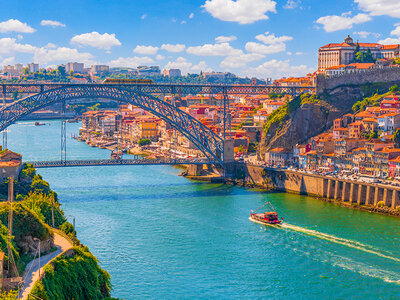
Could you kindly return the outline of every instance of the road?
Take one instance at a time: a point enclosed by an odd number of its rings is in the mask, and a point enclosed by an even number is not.
[[[39,259],[37,258],[32,261],[26,266],[25,271],[23,275],[24,282],[23,287],[20,293],[20,298],[27,299],[28,296],[33,287],[34,283],[39,279]],[[54,231],[54,245],[57,249],[57,250],[41,257],[40,262],[41,267],[40,268],[40,273],[43,273],[43,267],[49,262],[55,258],[63,252],[73,247],[71,241]]]

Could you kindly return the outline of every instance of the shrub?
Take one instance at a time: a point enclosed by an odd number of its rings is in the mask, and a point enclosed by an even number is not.
[[[377,204],[378,207],[384,207],[385,206],[385,202],[383,201],[379,201]]]
[[[62,256],[58,257],[50,264],[44,268],[45,274],[42,280],[36,282],[30,294],[31,295],[45,299],[104,299],[110,297],[111,287],[110,275],[105,270],[101,269],[95,256],[91,254],[87,247],[74,247],[74,255],[68,257]]]
[[[55,200],[53,194],[47,195],[42,193],[34,192],[29,193],[29,195],[24,198],[24,205],[25,205],[35,212],[36,212],[42,221],[52,226],[52,206],[54,213],[54,224],[56,228],[62,225],[65,221],[64,214],[61,208],[59,203]]]
[[[394,85],[393,86],[389,88],[389,91],[393,93],[398,92],[400,92],[400,87],[396,84]]]
[[[138,144],[140,145],[138,146],[144,146],[149,145],[151,144],[151,140],[149,139],[141,139]]]

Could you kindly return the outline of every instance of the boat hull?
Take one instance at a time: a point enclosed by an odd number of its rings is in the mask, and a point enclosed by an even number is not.
[[[257,219],[251,216],[250,215],[249,220],[255,223],[262,224],[260,225],[276,226],[281,226],[283,222],[281,221],[280,221],[276,223],[270,223],[269,221]]]

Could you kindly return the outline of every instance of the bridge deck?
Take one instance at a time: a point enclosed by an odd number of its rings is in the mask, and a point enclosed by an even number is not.
[[[213,164],[219,164],[216,162],[210,161],[206,159],[170,159],[166,158],[162,159],[149,159],[139,158],[137,159],[121,159],[117,160],[109,159],[101,159],[83,160],[51,161],[32,161],[26,163],[32,164],[36,168],[66,167],[94,166],[105,166],[128,165],[190,165]]]

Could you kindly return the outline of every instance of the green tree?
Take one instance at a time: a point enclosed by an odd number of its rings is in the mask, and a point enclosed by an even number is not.
[[[355,51],[354,62],[359,63],[374,63],[375,61],[375,59],[373,57],[370,49],[366,49],[368,50],[365,52],[360,51],[356,52]]]
[[[14,91],[12,94],[12,98],[15,100],[19,99],[18,98],[18,91]]]
[[[66,74],[65,67],[61,66],[58,66],[56,70],[57,74],[62,77],[64,77]]]
[[[369,133],[368,139],[370,142],[370,140],[378,138],[379,136],[377,131],[373,131]]]
[[[140,145],[138,146],[144,146],[149,145],[151,144],[151,140],[149,139],[141,139],[138,144]]]
[[[400,92],[400,87],[396,84],[394,85],[389,88],[389,91],[395,93],[396,92]]]
[[[394,134],[393,137],[393,141],[395,145],[396,148],[399,148],[400,146],[400,129],[397,129]]]
[[[30,72],[29,71],[29,67],[28,69],[27,67],[23,69],[23,73],[24,75],[28,75]]]
[[[360,46],[358,42],[356,44],[355,53],[360,52]]]

